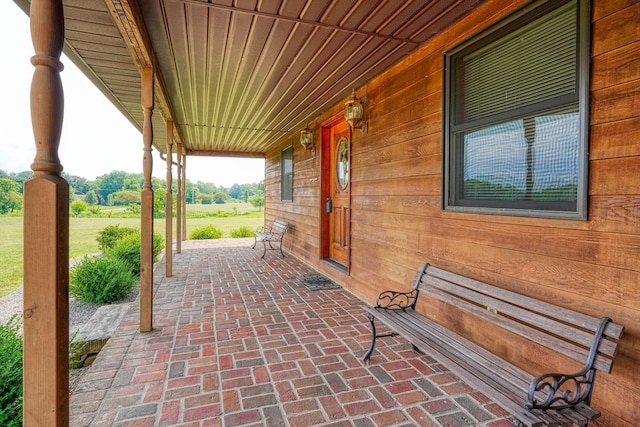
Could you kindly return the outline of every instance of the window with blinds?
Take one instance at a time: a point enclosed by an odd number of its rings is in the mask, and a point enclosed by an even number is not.
[[[513,16],[480,34],[445,55],[445,153],[444,208],[450,210],[506,214],[574,218],[578,219],[586,216],[588,61],[588,12],[580,0],[567,1],[539,1],[518,12]]]

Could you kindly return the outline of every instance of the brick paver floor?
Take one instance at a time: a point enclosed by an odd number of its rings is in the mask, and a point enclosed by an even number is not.
[[[156,265],[154,311],[154,331],[147,333],[138,333],[138,309],[132,309],[76,388],[70,402],[72,426],[373,426],[472,426],[505,427],[512,426],[503,409],[470,387],[429,356],[416,353],[404,339],[397,337],[380,339],[370,363],[364,363],[361,358],[370,342],[370,329],[360,301],[343,289],[309,291],[296,276],[315,272],[291,255],[283,259],[276,253],[268,253],[263,261],[250,246],[254,239],[232,239],[219,241],[188,241],[174,258],[173,278],[165,278],[163,264]]]

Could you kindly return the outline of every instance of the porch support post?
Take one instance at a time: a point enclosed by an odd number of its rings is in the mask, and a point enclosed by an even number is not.
[[[186,167],[187,161],[186,163],[187,158],[186,154],[187,153],[183,154],[182,181],[183,188],[182,195],[183,196],[182,205],[183,210],[182,221],[181,228],[182,226],[182,239],[187,241],[186,222],[186,196],[187,198],[186,190]]]
[[[176,222],[176,253],[181,254],[182,230],[181,224],[182,222],[182,162],[181,145],[178,145],[177,154],[177,202],[176,211],[177,215]]]
[[[141,195],[141,265],[140,288],[140,332],[152,331],[153,303],[153,226],[154,194],[151,183],[152,167],[152,146],[153,138],[152,117],[154,105],[154,83],[153,68],[147,67],[141,69],[142,78],[141,99],[144,117],[143,128],[143,141],[144,145],[143,166],[144,183]]]
[[[35,55],[30,59],[35,68],[31,88],[31,112],[36,154],[31,168],[35,174],[24,183],[24,297],[23,422],[23,426],[68,426],[69,422],[69,320],[68,297],[69,262],[69,185],[60,175],[63,169],[58,156],[58,151],[63,121],[64,97],[60,76],[63,66],[59,60],[64,40],[63,0],[32,0],[30,8],[30,26]]]
[[[166,243],[165,252],[165,277],[172,277],[172,258],[173,253],[172,249],[173,235],[173,231],[172,227],[173,221],[172,215],[173,209],[172,186],[172,157],[173,135],[173,121],[170,120],[166,122],[166,131],[167,135],[166,146],[166,168],[167,166],[166,179],[167,184],[166,191],[166,208],[165,212],[166,224],[166,234],[165,239]]]

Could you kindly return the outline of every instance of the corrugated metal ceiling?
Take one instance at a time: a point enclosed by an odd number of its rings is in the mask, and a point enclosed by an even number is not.
[[[123,2],[140,12],[141,19],[126,17],[149,40],[160,80],[156,82],[159,114],[154,115],[155,146],[164,152],[165,131],[164,119],[172,118],[179,139],[189,154],[261,156],[284,136],[301,130],[307,122],[347,97],[353,88],[358,88],[404,57],[435,34],[469,12],[480,0],[443,1],[439,0],[227,0],[202,1],[197,0],[65,0],[66,52],[138,129],[142,128],[139,64],[132,57],[131,43],[124,40],[113,19],[124,19]],[[27,0],[14,0],[24,8],[28,7]]]

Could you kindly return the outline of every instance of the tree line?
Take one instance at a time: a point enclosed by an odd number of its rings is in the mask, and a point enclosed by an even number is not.
[[[80,200],[89,205],[128,206],[140,203],[140,192],[144,183],[143,174],[128,173],[123,171],[113,171],[98,177],[92,181],[82,177],[62,173],[63,178],[67,181],[70,187],[70,202]],[[187,179],[185,193],[186,203],[219,204],[232,200],[249,202],[260,209],[264,204],[264,181],[250,184],[234,184],[230,187],[217,186],[212,183],[201,182],[193,183]],[[0,214],[11,213],[22,209],[23,200],[22,195],[23,184],[32,174],[31,170],[17,173],[10,173],[0,170]],[[166,195],[166,181],[152,176],[152,185],[160,206]],[[172,182],[172,191],[177,194],[177,179]]]

